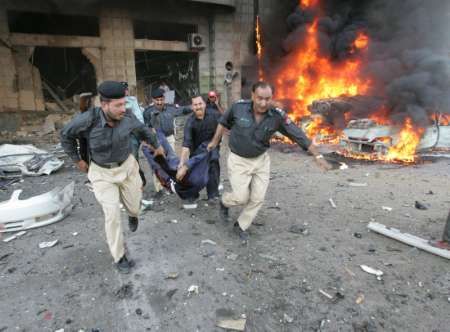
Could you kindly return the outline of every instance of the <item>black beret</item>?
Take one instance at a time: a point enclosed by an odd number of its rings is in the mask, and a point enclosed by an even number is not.
[[[163,89],[159,88],[158,88],[154,90],[153,89],[151,96],[152,94],[152,98],[158,98],[164,96],[165,91]]]
[[[119,99],[125,97],[125,89],[124,85],[119,82],[115,81],[103,81],[98,87],[98,93],[103,97],[109,99]]]

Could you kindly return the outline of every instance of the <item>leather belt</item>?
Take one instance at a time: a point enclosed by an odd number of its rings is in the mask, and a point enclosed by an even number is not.
[[[93,160],[95,164],[99,166],[100,167],[110,169],[119,167],[126,161],[118,162],[114,162],[103,164],[98,163],[94,160]]]

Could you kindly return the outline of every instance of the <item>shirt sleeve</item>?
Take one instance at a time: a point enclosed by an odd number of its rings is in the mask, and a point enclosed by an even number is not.
[[[287,115],[288,114],[283,114],[279,129],[280,133],[281,133],[289,138],[301,147],[305,152],[311,146],[311,142],[303,131],[292,122]]]
[[[144,122],[146,126],[152,128],[151,120],[151,116],[152,110],[151,112],[151,107],[149,107],[144,110],[143,115]]]
[[[192,126],[193,122],[192,116],[190,116],[187,120],[185,124],[184,131],[183,145],[181,146],[191,149],[193,144],[192,130]]]
[[[174,116],[177,117],[184,115],[186,115],[192,113],[192,109],[191,106],[174,106],[175,111],[174,112]]]
[[[231,128],[233,124],[234,106],[234,105],[231,107],[226,111],[222,114],[218,121],[218,123],[229,129]]]
[[[75,163],[81,160],[78,150],[77,138],[83,138],[83,135],[92,124],[93,122],[93,113],[97,110],[93,109],[92,110],[81,114],[77,115],[74,119],[64,126],[60,133],[61,144],[65,152]]]
[[[135,114],[131,114],[133,130],[131,131],[140,139],[138,140],[144,141],[151,145],[155,148],[159,148],[160,144],[157,137],[155,132],[144,124],[139,121],[134,115]]]

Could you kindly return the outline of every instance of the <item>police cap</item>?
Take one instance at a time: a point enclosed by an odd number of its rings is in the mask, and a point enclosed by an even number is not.
[[[151,96],[153,97],[151,98],[156,98],[163,97],[165,92],[163,89],[159,88],[153,90]]]
[[[102,97],[109,99],[117,99],[124,98],[125,96],[125,89],[124,85],[119,82],[115,81],[104,81],[99,85],[97,90]]]

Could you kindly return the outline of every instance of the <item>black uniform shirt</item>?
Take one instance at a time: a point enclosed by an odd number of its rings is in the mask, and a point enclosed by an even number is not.
[[[196,118],[194,114],[190,115],[186,121],[184,129],[184,134],[183,147],[189,148],[192,154],[200,145],[202,143],[206,141],[211,141],[214,135],[218,125],[218,121],[221,116],[220,112],[211,108],[207,108],[203,119]]]
[[[76,162],[80,160],[78,152],[76,139],[86,139],[88,143],[90,158],[95,162],[99,164],[106,164],[114,162],[122,162],[126,160],[132,151],[130,139],[131,132],[141,140],[145,141],[156,148],[160,146],[155,134],[135,117],[133,113],[128,110],[123,118],[119,121],[115,127],[110,127],[107,122],[103,112],[100,108],[93,108],[83,113],[78,115],[61,130],[61,144],[67,154]]]
[[[175,105],[165,104],[162,111],[158,110],[155,105],[149,106],[143,113],[144,117],[144,121],[147,126],[157,129],[159,129],[163,132],[165,136],[170,136],[174,134],[174,118],[180,116],[193,112],[190,107],[182,107]]]
[[[248,158],[252,158],[262,155],[270,146],[270,140],[273,134],[278,131],[292,140],[305,150],[309,148],[311,142],[300,128],[293,124],[285,112],[279,109],[269,109],[259,124],[256,123],[253,111],[253,105],[251,101],[239,101],[223,114],[218,122],[230,130],[230,136],[229,145],[232,152],[242,157]]]

